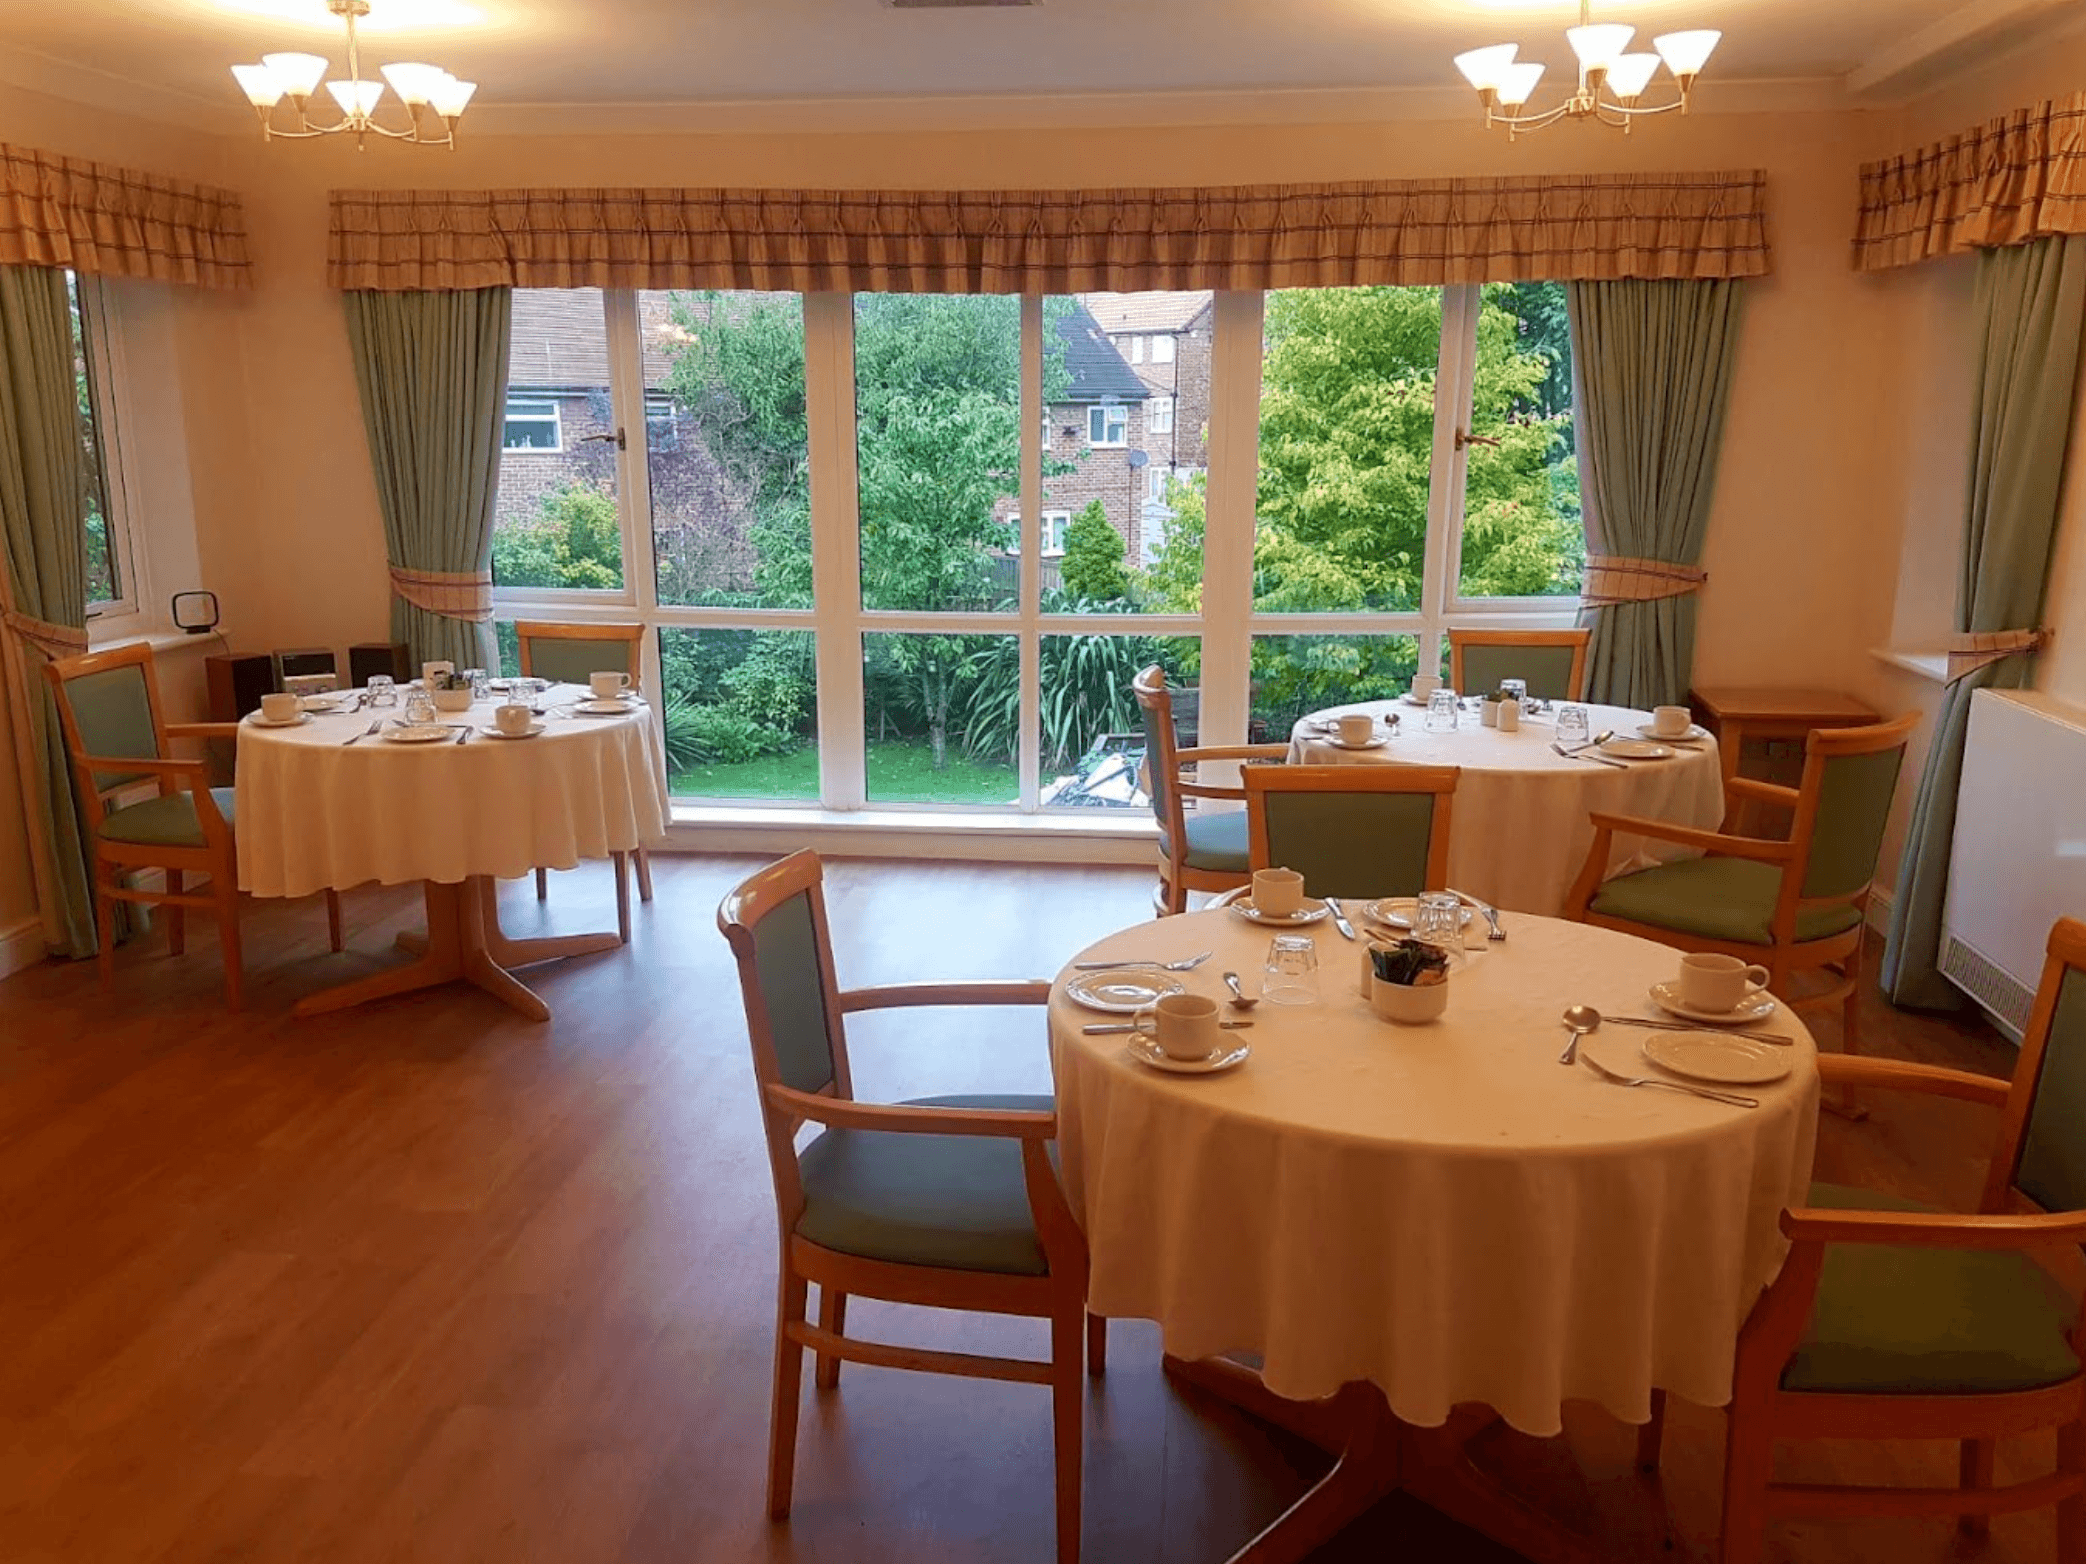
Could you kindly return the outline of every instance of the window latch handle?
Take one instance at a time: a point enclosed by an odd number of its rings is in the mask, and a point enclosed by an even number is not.
[[[1498,447],[1503,443],[1500,438],[1474,435],[1459,427],[1455,430],[1454,444],[1456,450],[1460,451],[1471,445],[1480,445]]]
[[[627,443],[624,429],[619,426],[612,434],[608,433],[593,434],[581,437],[580,443],[599,442],[613,442],[619,452],[627,450]]]

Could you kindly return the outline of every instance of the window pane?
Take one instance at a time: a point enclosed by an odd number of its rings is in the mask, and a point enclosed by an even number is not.
[[[1255,607],[1270,611],[1408,611],[1420,603],[1434,435],[1434,401],[1441,337],[1441,289],[1428,287],[1373,287],[1277,291],[1267,294],[1255,570]]]
[[[1466,597],[1577,596],[1583,578],[1585,551],[1575,447],[1572,364],[1564,284],[1552,283],[1489,284],[1484,290],[1478,330],[1471,431],[1501,443],[1468,447],[1459,592]]]
[[[1199,666],[1200,642],[1192,638],[1158,638],[1140,635],[1047,635],[1040,638],[1041,726],[1039,797],[1044,807],[1149,809],[1139,772],[1146,754],[1141,718],[1130,687],[1138,672],[1154,664],[1161,666],[1172,689],[1177,728],[1182,746],[1193,745],[1198,699],[1193,685]],[[1000,753],[1015,755],[1014,656],[982,677],[973,701],[973,735],[988,729]]]
[[[886,633],[864,635],[864,664],[867,797],[874,802],[927,802],[1011,807],[1018,802],[1019,790],[1015,763],[993,705],[1009,677],[1018,678],[1018,638],[998,635],[954,636]]]
[[[671,795],[678,797],[745,798],[816,801],[821,794],[817,743],[814,638],[811,632],[663,628],[659,633],[664,701],[663,718]]]
[[[497,586],[617,591],[624,581],[616,487],[616,418],[613,412],[602,293],[593,289],[514,290],[509,385],[496,506],[492,570]]]
[[[665,604],[809,608],[812,602],[809,476],[803,307],[799,295],[740,291],[641,292],[638,309],[643,339],[648,467],[659,600]]]
[[[862,597],[867,608],[917,611],[1012,610],[1018,577],[1007,551],[1013,532],[1000,501],[1019,492],[1020,301],[1015,297],[865,294],[855,300],[855,347]]]
[[[1296,720],[1311,712],[1346,703],[1394,698],[1406,692],[1418,665],[1418,638],[1408,635],[1375,636],[1293,636],[1255,637],[1252,644],[1252,695],[1250,733],[1252,742],[1286,742]]]
[[[73,338],[75,394],[82,448],[83,509],[86,547],[86,602],[91,606],[115,601],[122,596],[121,575],[110,524],[103,430],[104,407],[90,353],[77,276],[68,270],[66,277]]]

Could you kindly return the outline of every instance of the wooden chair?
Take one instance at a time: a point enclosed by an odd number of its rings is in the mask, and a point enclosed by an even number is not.
[[[1248,805],[1250,869],[1280,866],[1301,872],[1309,896],[1368,897],[1408,896],[1445,887],[1453,796],[1461,768],[1393,765],[1247,767],[1242,773]]]
[[[1163,915],[1185,912],[1188,891],[1226,891],[1248,884],[1250,877],[1246,816],[1235,812],[1186,814],[1185,798],[1244,801],[1245,790],[1181,780],[1181,768],[1209,761],[1280,761],[1288,755],[1286,745],[1177,748],[1170,696],[1163,671],[1155,664],[1137,675],[1131,686],[1143,720],[1146,741],[1145,784],[1159,827],[1159,880],[1153,903]]]
[[[1982,1532],[1991,1514],[2056,1504],[2059,1560],[2086,1559],[2086,1315],[2033,1257],[2086,1242],[2086,923],[2066,919],[2054,926],[2039,992],[2012,1082],[1899,1061],[1824,1056],[1817,1061],[1826,1082],[1922,1092],[1999,1108],[2000,1125],[1977,1215],[1946,1213],[1858,1189],[1814,1184],[1806,1208],[1784,1210],[1780,1226],[1793,1245],[1778,1275],[1753,1308],[1738,1341],[1725,1464],[1721,1564],[1756,1564],[1770,1515],[1834,1518],[1865,1514],[1959,1515],[1967,1531]],[[1771,1470],[1776,1438],[1961,1440],[1959,1488],[1835,1487],[1776,1483]],[[1993,1450],[1996,1439],[2047,1429],[2058,1433],[2055,1472],[1994,1488]]]
[[[170,951],[185,953],[185,911],[190,908],[212,910],[219,924],[228,1008],[237,1012],[242,1004],[242,968],[233,788],[210,788],[206,761],[169,757],[170,739],[237,739],[237,723],[166,724],[150,647],[140,645],[57,660],[44,665],[75,774],[84,824],[92,840],[92,874],[101,982],[108,987],[114,980],[115,902],[167,907]],[[338,892],[325,892],[331,949],[343,949]],[[151,868],[164,872],[165,890],[147,890],[130,883],[132,875]],[[150,798],[119,803],[119,797],[150,782],[158,786]],[[207,894],[195,894],[185,884],[190,873],[207,875]]]
[[[1858,1053],[1857,1007],[1865,912],[1905,747],[1918,715],[1911,714],[1888,723],[1811,732],[1802,779],[1795,789],[1737,776],[1724,779],[1729,800],[1759,799],[1792,808],[1790,837],[1779,841],[1695,829],[1659,820],[1593,813],[1593,846],[1566,900],[1565,917],[1644,936],[1684,951],[1724,952],[1767,967],[1772,992],[1794,1006],[1842,1003],[1844,1050]],[[1702,850],[1705,855],[1603,880],[1617,831]],[[1806,993],[1793,991],[1791,978],[1813,971],[1828,975],[1828,986]]]
[[[646,628],[640,624],[587,624],[517,621],[515,626],[521,675],[585,686],[594,672],[622,672],[637,686],[642,674],[642,645]],[[624,944],[630,942],[631,930],[627,855],[620,850],[612,853],[616,883],[619,938]],[[648,904],[654,897],[647,849],[640,844],[634,851],[640,899]],[[547,870],[539,866],[535,871],[535,887],[539,902],[548,898]]]
[[[1503,679],[1524,679],[1530,694],[1545,700],[1584,700],[1589,629],[1557,630],[1451,629],[1447,631],[1450,653],[1450,685],[1461,694],[1486,694],[1496,690]]]
[[[1058,1130],[1050,1096],[937,1096],[890,1105],[854,1101],[843,1019],[856,1011],[906,1006],[1043,1004],[1047,982],[924,983],[842,991],[837,987],[818,855],[802,850],[756,873],[725,897],[717,918],[737,961],[778,1206],[781,1246],[768,1494],[771,1518],[790,1514],[803,1350],[816,1353],[819,1389],[837,1387],[841,1361],[1051,1386],[1055,1434],[1057,1560],[1076,1564],[1080,1548],[1082,1431],[1081,1367],[1087,1252],[1045,1149]],[[890,1345],[843,1335],[849,1294],[932,1307],[1047,1318],[1052,1332],[1048,1363]],[[1093,1374],[1102,1373],[1105,1325],[1087,1319],[1086,1352]],[[806,1120],[826,1127],[800,1153],[795,1138]],[[807,1320],[807,1289],[820,1288],[819,1323]]]

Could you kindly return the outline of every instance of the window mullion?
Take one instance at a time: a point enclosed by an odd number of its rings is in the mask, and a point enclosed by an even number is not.
[[[1428,672],[1440,666],[1442,631],[1459,583],[1466,454],[1458,445],[1457,434],[1467,428],[1471,418],[1478,294],[1477,285],[1456,285],[1443,288],[1441,341],[1439,348],[1422,602],[1423,622],[1419,667]]]
[[[832,810],[860,809],[866,798],[863,655],[853,350],[853,300],[843,292],[804,295],[806,393],[814,597],[818,626],[815,643],[820,790],[823,806]]]
[[[1018,598],[1020,687],[1017,755],[1019,808],[1030,814],[1040,807],[1040,643],[1038,625],[1042,552],[1041,530],[1044,320],[1041,296],[1024,293],[1020,306],[1020,498],[1018,524],[1022,547]]]
[[[1254,528],[1258,466],[1258,430],[1263,348],[1264,297],[1260,292],[1219,291],[1214,299],[1210,423],[1203,582],[1200,734],[1203,744],[1227,745],[1245,742],[1250,700]]]

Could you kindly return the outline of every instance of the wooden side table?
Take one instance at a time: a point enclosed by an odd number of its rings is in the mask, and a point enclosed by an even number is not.
[[[1717,736],[1725,778],[1739,774],[1792,787],[1800,780],[1806,735],[1813,729],[1867,725],[1882,720],[1879,713],[1849,695],[1822,689],[1758,687],[1697,687],[1689,693],[1696,720]],[[1750,801],[1729,812],[1725,828],[1755,835],[1787,835],[1788,811]]]

